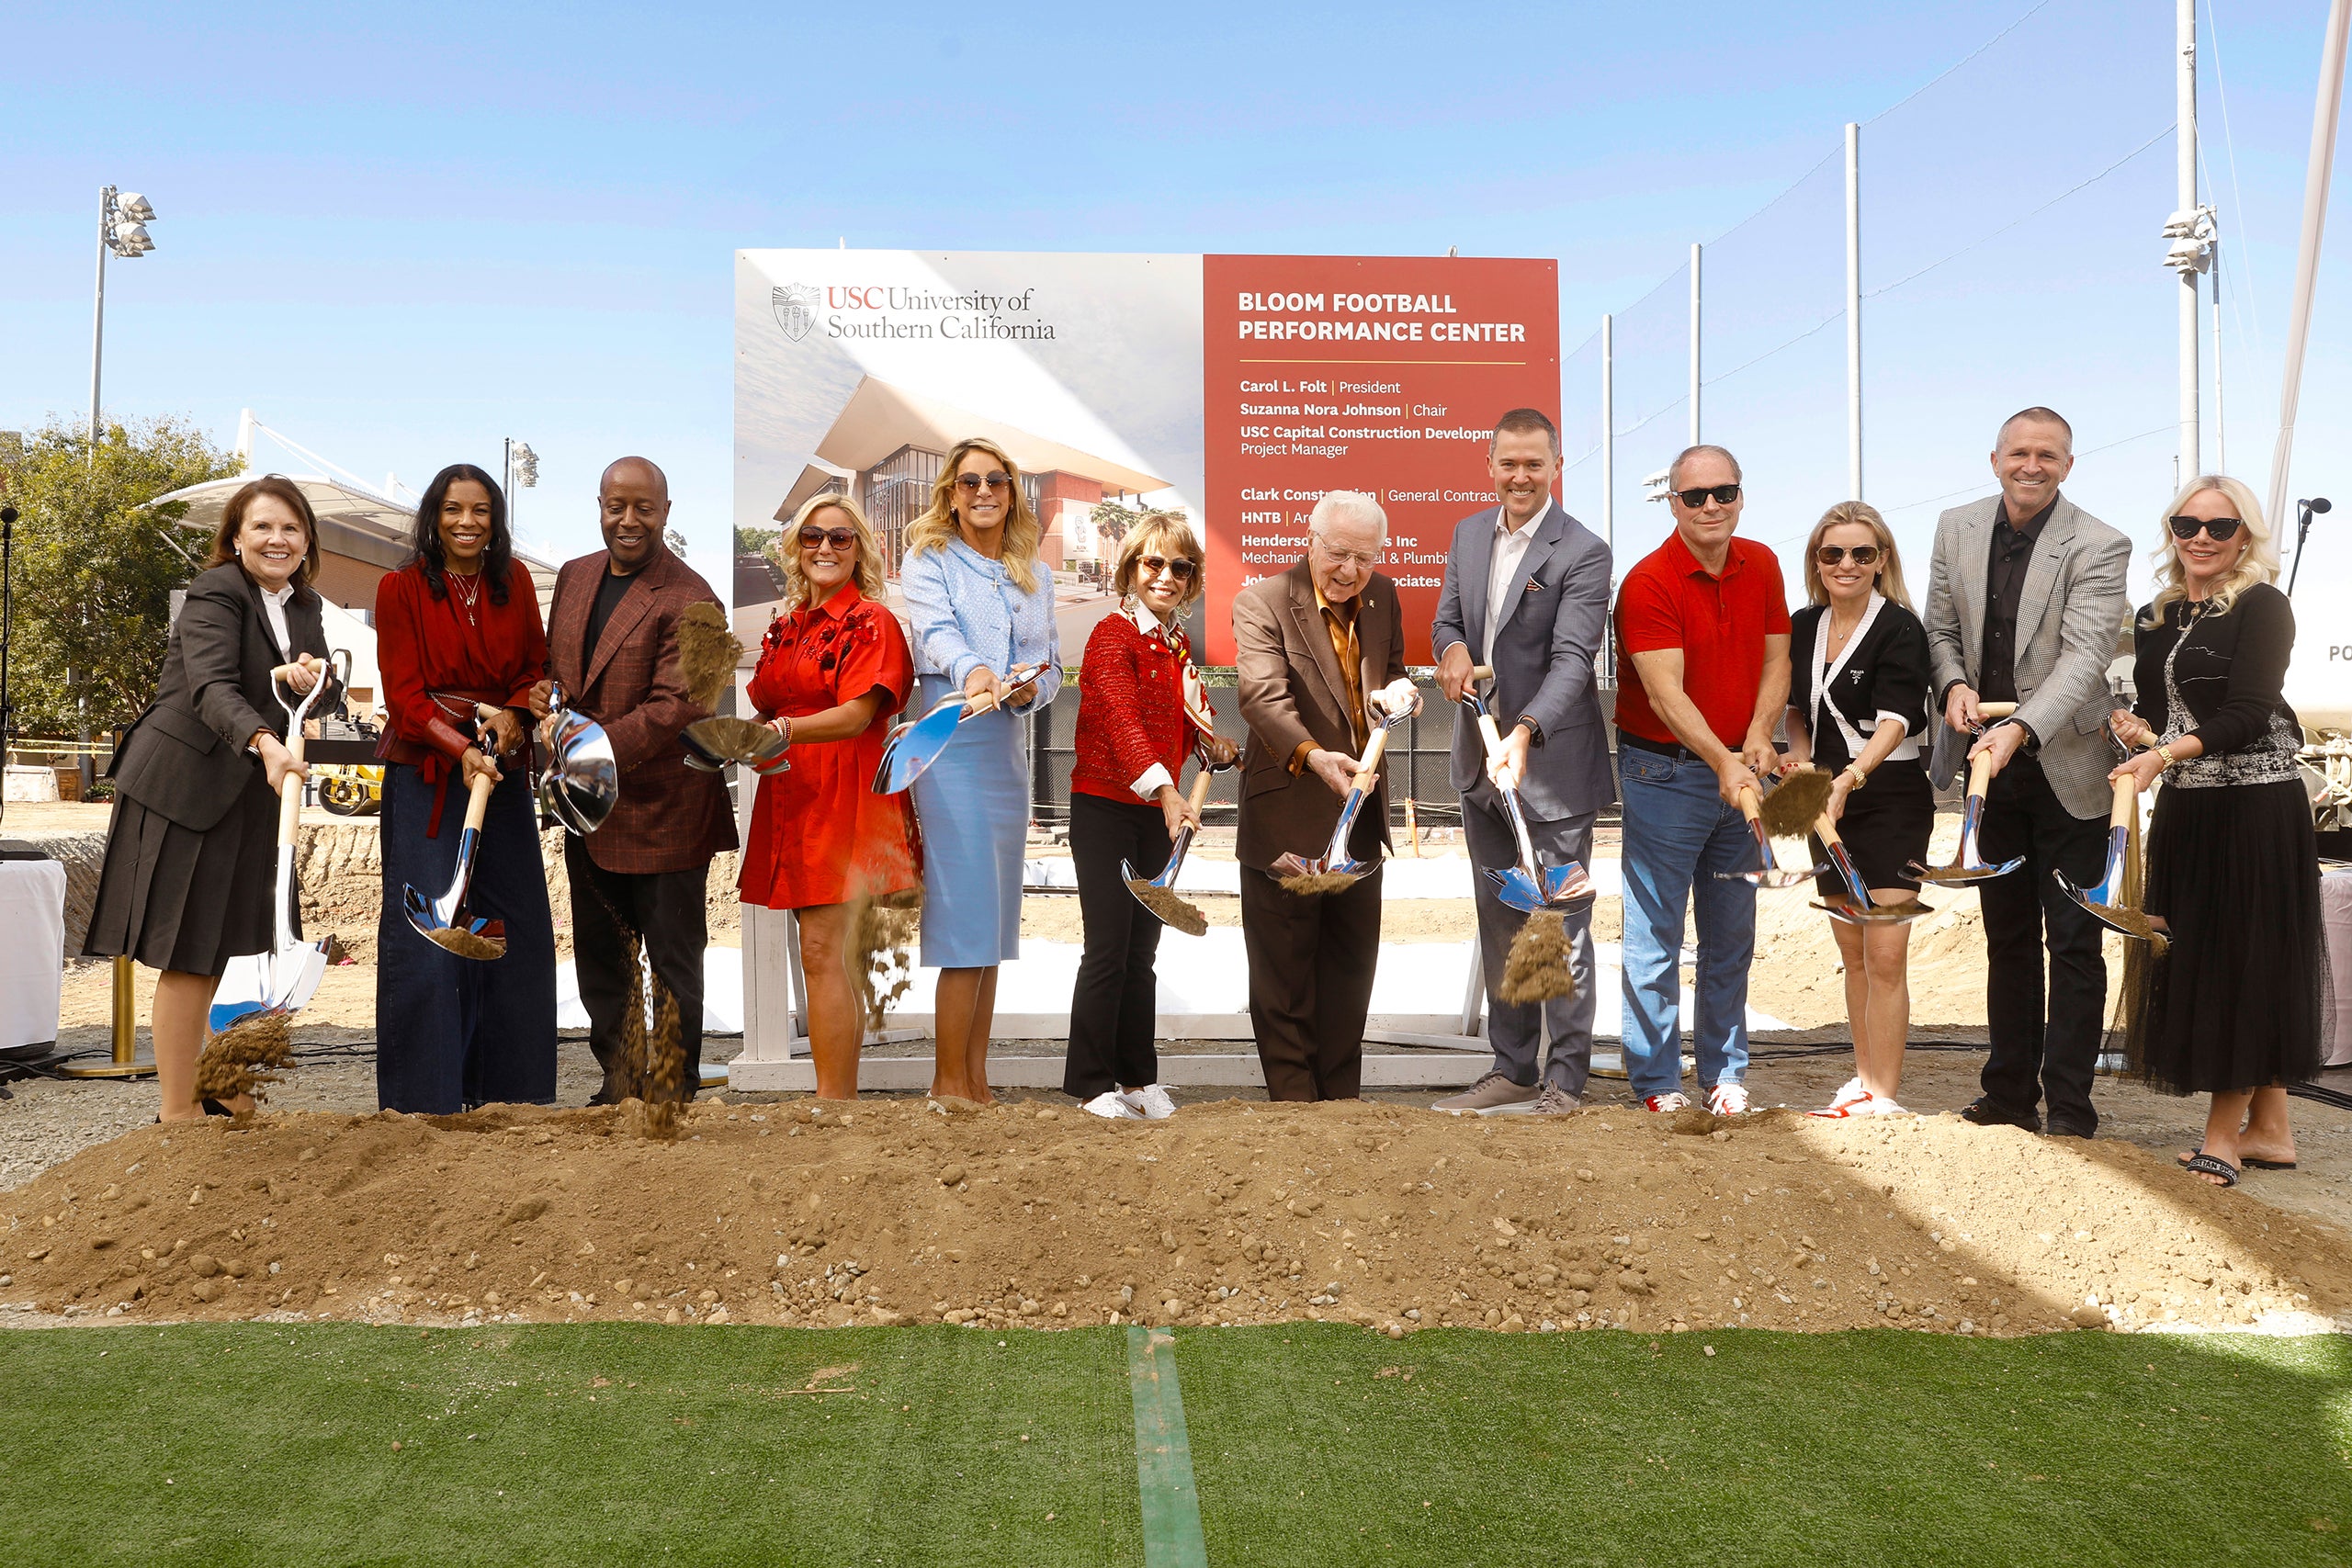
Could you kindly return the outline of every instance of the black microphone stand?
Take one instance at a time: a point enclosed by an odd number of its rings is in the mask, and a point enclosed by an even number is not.
[[[2326,497],[2299,501],[2299,527],[2295,558],[2290,572],[2287,593],[2291,598],[2314,513],[2324,513],[2332,511],[2332,503]]]

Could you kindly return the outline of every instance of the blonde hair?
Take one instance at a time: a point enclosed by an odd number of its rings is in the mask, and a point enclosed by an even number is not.
[[[2274,537],[2255,494],[2243,481],[2224,475],[2203,475],[2191,481],[2176,495],[2164,515],[2165,536],[2154,555],[2158,589],[2142,625],[2152,627],[2162,624],[2170,604],[2186,596],[2186,586],[2169,522],[2195,495],[2205,491],[2219,491],[2232,502],[2245,532],[2247,541],[2233,570],[2225,575],[2210,598],[2208,615],[2228,614],[2240,592],[2258,582],[2275,582],[2279,566]]]
[[[1147,548],[1157,543],[1164,556],[1181,556],[1193,561],[1196,570],[1179,609],[1202,597],[1205,590],[1205,559],[1204,551],[1183,514],[1168,512],[1149,512],[1142,513],[1124,536],[1115,558],[1113,579],[1114,591],[1123,595],[1133,592],[1136,563]]]
[[[1835,504],[1825,513],[1809,534],[1803,557],[1803,575],[1810,604],[1827,604],[1829,596],[1820,574],[1816,553],[1826,532],[1832,527],[1858,524],[1871,529],[1881,554],[1877,568],[1877,591],[1888,600],[1906,609],[1913,608],[1905,585],[1895,540],[1879,511],[1865,502],[1850,501]]]
[[[810,602],[812,587],[802,570],[799,531],[814,515],[828,509],[839,511],[848,518],[857,537],[857,555],[853,579],[863,596],[880,602],[887,591],[878,541],[871,525],[854,500],[843,492],[825,492],[810,498],[799,508],[777,541],[775,560],[785,578],[784,609],[788,612]]]
[[[1038,585],[1035,569],[1043,527],[1023,488],[1021,469],[994,442],[978,436],[958,440],[948,452],[933,484],[930,508],[908,526],[905,536],[909,555],[943,548],[962,536],[955,513],[956,479],[962,460],[973,451],[985,452],[997,461],[1008,477],[1012,492],[1010,512],[1004,526],[1002,563],[1011,578],[1025,592],[1034,592]]]

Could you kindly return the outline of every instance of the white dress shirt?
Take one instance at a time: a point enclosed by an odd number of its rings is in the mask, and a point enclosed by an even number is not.
[[[1509,513],[1498,506],[1488,586],[1488,600],[1480,663],[1491,664],[1495,638],[1513,593],[1521,589],[1516,577],[1534,533],[1549,513],[1551,503],[1548,497],[1544,506],[1516,531],[1510,526]]]
[[[290,581],[279,591],[261,590],[260,593],[268,625],[288,661],[291,661],[294,656],[290,649],[290,635],[287,619],[286,606],[296,592],[296,585]]]

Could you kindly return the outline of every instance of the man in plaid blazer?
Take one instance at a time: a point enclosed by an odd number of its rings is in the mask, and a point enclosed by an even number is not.
[[[684,1056],[680,1097],[691,1100],[699,1088],[707,872],[714,854],[738,847],[733,814],[720,776],[687,768],[679,735],[686,725],[711,716],[685,692],[677,632],[681,615],[698,601],[722,604],[706,581],[668,549],[665,537],[671,505],[664,474],[647,459],[631,457],[612,463],[600,482],[599,512],[606,549],[567,562],[560,573],[548,618],[549,672],[573,708],[605,728],[621,772],[621,797],[603,825],[590,836],[565,835],[578,986],[591,1021],[591,1044],[606,1077],[590,1103],[613,1103],[631,1090],[621,1046],[634,975],[632,938],[642,942],[656,986],[676,999]],[[545,712],[544,685],[533,705]]]

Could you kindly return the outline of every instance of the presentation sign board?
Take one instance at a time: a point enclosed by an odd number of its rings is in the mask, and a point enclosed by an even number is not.
[[[816,495],[852,494],[875,524],[895,579],[909,524],[924,511],[946,449],[966,434],[991,437],[1015,460],[1046,531],[1042,553],[1056,576],[1064,661],[1076,664],[1094,622],[1116,607],[1106,579],[1125,525],[1145,509],[1182,512],[1201,534],[1211,560],[1201,655],[1210,663],[1231,662],[1231,599],[1248,581],[1285,570],[1303,553],[1313,502],[1329,489],[1364,490],[1381,500],[1390,517],[1389,570],[1404,595],[1410,660],[1423,663],[1453,525],[1489,503],[1485,444],[1497,416],[1520,405],[1558,415],[1557,276],[1551,260],[763,250],[737,254],[737,603],[739,631],[761,632],[781,584],[757,546]]]

